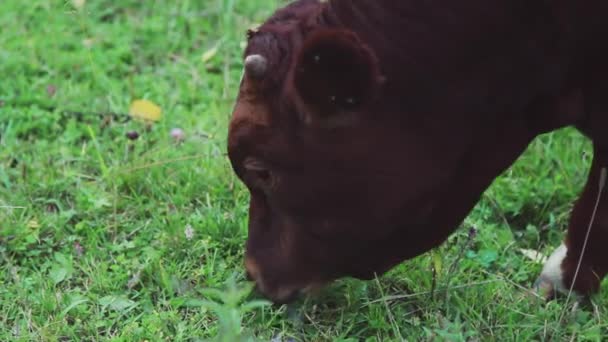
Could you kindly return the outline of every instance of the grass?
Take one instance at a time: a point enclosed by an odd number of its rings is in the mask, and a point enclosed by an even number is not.
[[[261,20],[280,4],[274,0],[138,1],[89,0],[80,8],[65,0],[0,0],[0,325],[0,341],[192,341],[205,339],[242,340],[252,336],[264,341],[382,341],[397,340],[504,341],[559,340],[600,341],[607,333],[608,287],[589,306],[575,311],[560,322],[560,314],[572,306],[562,300],[545,303],[527,296],[525,291],[534,281],[542,266],[524,257],[518,248],[537,249],[547,254],[561,242],[570,207],[585,179],[591,155],[589,143],[570,128],[539,138],[508,172],[498,178],[456,234],[442,248],[405,263],[376,281],[342,280],[296,307],[271,307],[257,301],[245,285],[241,257],[246,231],[247,193],[232,174],[225,153],[227,124],[240,74],[240,56],[245,29]],[[135,121],[111,121],[94,113],[126,113],[132,99],[150,99],[163,107],[163,120],[149,126]],[[186,138],[179,143],[169,135],[171,128],[183,128]],[[124,136],[129,131],[139,132],[139,140],[129,140]],[[469,226],[478,228],[476,236],[468,237]],[[83,116],[65,112],[93,112]]]

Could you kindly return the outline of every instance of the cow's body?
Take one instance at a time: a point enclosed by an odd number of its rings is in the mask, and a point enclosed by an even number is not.
[[[571,284],[597,193],[601,169],[608,166],[608,27],[608,3],[602,1],[546,0],[451,1],[333,0],[323,3],[312,0],[301,0],[279,11],[249,37],[247,67],[230,127],[229,152],[234,169],[251,191],[250,226],[246,260],[248,271],[265,294],[277,301],[287,300],[298,290],[344,276],[368,278],[441,244],[465,217],[491,182],[521,154],[531,140],[540,134],[565,126],[576,126],[594,141],[595,157],[588,184],[573,213],[567,242],[541,276],[542,284],[565,288]],[[601,202],[575,288],[584,295],[597,290],[602,277],[608,272],[608,257],[602,258],[602,244],[608,243],[608,198]]]

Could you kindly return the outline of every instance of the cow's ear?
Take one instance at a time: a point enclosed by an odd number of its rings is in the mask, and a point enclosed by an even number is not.
[[[294,77],[295,88],[302,99],[306,104],[315,108],[315,112],[322,116],[329,116],[336,113],[345,111],[355,111],[370,102],[377,94],[380,85],[383,81],[379,69],[378,62],[372,50],[359,39],[356,34],[350,31],[333,29],[318,29],[307,36],[297,55]]]

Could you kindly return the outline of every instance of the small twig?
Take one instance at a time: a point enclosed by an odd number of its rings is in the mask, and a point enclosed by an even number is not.
[[[393,327],[394,333],[398,336],[400,340],[404,340],[398,325],[391,310],[387,300],[382,300],[388,314],[390,322]],[[376,275],[375,280],[377,285],[381,293],[382,297],[383,298],[387,298],[384,296],[384,292],[377,276]]]
[[[504,281],[517,288],[526,294],[529,294],[537,298],[537,299],[544,300],[545,298],[534,291],[529,291],[531,290],[521,285],[516,283],[507,277],[495,273],[491,273],[485,270],[480,270],[487,275],[488,275],[500,278],[500,280]]]
[[[195,155],[187,156],[184,157],[172,159],[165,160],[157,162],[146,164],[127,169],[121,170],[120,170],[116,173],[120,174],[129,173],[140,170],[168,164],[176,162],[186,161],[195,159],[203,157],[205,155],[199,154]]]
[[[430,299],[434,301],[434,297],[437,283],[437,271],[434,263],[433,261],[432,270],[432,281],[430,293]]]
[[[119,123],[124,123],[128,122],[133,118],[129,115],[124,113],[108,112],[80,111],[68,109],[63,110],[56,106],[43,104],[36,102],[13,102],[5,101],[3,106],[29,107],[36,106],[41,109],[48,112],[57,112],[62,115],[67,116],[72,116],[77,118],[77,120],[82,121],[85,116],[94,116],[98,117],[102,119],[110,117],[115,121]]]
[[[459,264],[461,260],[464,256],[465,252],[469,249],[477,234],[477,230],[475,227],[471,227],[468,233],[467,240],[454,261],[448,270],[447,278],[446,283],[446,289],[444,301],[444,305],[448,306],[447,305],[449,298],[449,294],[450,284],[453,277],[454,272],[456,268]]]
[[[6,205],[2,205],[1,207],[0,205],[0,209],[27,209],[27,207],[21,206],[14,206]]]
[[[452,274],[455,270],[461,259],[463,258],[464,254],[468,248],[470,248],[471,244],[476,236],[477,234],[477,230],[475,227],[471,227],[468,232],[467,239],[463,247],[460,251],[458,255],[448,270],[448,275]]]
[[[150,220],[148,220],[142,225],[141,225],[130,232],[126,235],[126,239],[130,239],[133,235],[142,229],[148,227],[150,222]]]
[[[384,301],[389,301],[405,299],[418,297],[430,294],[430,291],[425,291],[421,292],[401,295],[386,296],[372,301],[368,301],[365,305],[369,305]],[[450,290],[455,290],[473,287],[497,282],[500,280],[487,280],[483,281],[461,285],[450,287],[446,287],[439,289],[437,289],[434,291],[439,292]]]

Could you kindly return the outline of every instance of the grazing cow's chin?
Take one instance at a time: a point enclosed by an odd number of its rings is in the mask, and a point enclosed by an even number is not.
[[[253,281],[255,284],[256,291],[277,305],[288,304],[294,301],[303,295],[306,295],[318,292],[322,288],[330,282],[328,281],[317,281],[306,284],[293,285],[283,284],[279,282],[272,284],[268,283],[263,276],[257,263],[251,258],[246,258],[245,261],[246,274],[249,281]]]
[[[246,261],[247,279],[255,283],[255,290],[261,295],[277,305],[289,304],[304,296],[314,295],[321,291],[324,287],[331,285],[337,278],[330,280],[310,282],[310,283],[298,285],[279,284],[271,287],[267,285],[262,276],[255,277],[250,270],[250,263]],[[378,273],[370,271],[371,272],[359,272],[352,274],[346,276],[361,280],[372,280]]]
[[[255,273],[252,263],[246,259],[246,271],[248,280],[254,282],[256,291],[263,296],[277,305],[289,304],[303,296],[307,296],[317,294],[324,288],[330,285],[335,281],[343,277],[337,277],[322,281],[315,281],[298,285],[279,284],[271,287],[266,284],[263,277],[261,277],[259,273]],[[383,266],[373,270],[358,270],[351,273],[345,273],[343,276],[365,281],[371,280],[388,271],[391,266]]]
[[[365,281],[372,280],[383,275],[395,266],[403,261],[427,251],[433,242],[423,239],[412,245],[405,243],[398,244],[399,248],[386,242],[393,240],[399,240],[392,234],[384,239],[375,241],[369,241],[368,245],[352,250],[345,250],[343,254],[334,254],[326,258],[309,262],[303,261],[309,259],[304,255],[282,255],[280,246],[276,245],[265,250],[261,248],[252,248],[251,243],[245,257],[245,267],[248,280],[254,282],[258,293],[278,305],[290,303],[302,296],[314,295],[338,279],[351,278]],[[325,247],[334,250],[339,247],[331,244],[321,247],[327,242],[321,242],[316,246],[310,245],[303,241],[296,240],[293,251],[302,251],[298,247],[307,246],[306,250],[312,249],[322,254]],[[397,233],[408,229],[403,228],[391,230]],[[264,257],[264,252],[272,253],[272,257]],[[418,229],[425,230],[420,226],[410,226]]]

